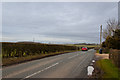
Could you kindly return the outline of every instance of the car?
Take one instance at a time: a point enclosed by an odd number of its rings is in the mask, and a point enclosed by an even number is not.
[[[87,51],[89,49],[86,47],[82,47],[82,51]]]

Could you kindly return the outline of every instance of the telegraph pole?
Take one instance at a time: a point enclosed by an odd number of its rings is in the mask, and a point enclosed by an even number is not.
[[[35,42],[35,38],[33,36],[33,42]]]
[[[100,27],[100,49],[102,46],[102,24]]]

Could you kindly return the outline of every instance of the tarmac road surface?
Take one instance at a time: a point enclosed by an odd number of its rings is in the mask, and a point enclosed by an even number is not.
[[[95,50],[91,49],[87,51],[80,51],[68,53],[63,54],[54,56],[48,57],[41,59],[31,61],[24,63],[19,64],[7,67],[4,67],[2,70],[2,77],[5,78],[20,78],[22,80],[29,78],[86,78],[87,76],[87,66],[91,63],[94,56]]]

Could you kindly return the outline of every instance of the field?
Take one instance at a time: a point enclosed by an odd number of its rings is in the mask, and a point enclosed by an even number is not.
[[[81,47],[85,47],[92,48],[99,47],[99,45],[86,45],[88,44],[84,45],[74,44],[65,44],[68,46],[72,46]]]

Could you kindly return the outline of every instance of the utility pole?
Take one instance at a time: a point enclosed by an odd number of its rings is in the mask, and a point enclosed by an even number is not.
[[[120,0],[118,3],[118,29],[120,29]]]
[[[35,39],[33,36],[33,41],[34,43]]]
[[[100,27],[100,49],[102,46],[102,24]]]

